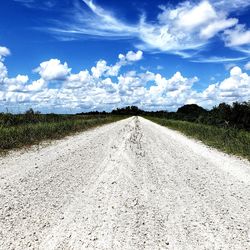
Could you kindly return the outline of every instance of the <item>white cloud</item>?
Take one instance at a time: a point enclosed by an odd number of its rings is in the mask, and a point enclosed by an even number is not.
[[[245,8],[249,6],[250,6],[250,4],[249,0],[234,0],[229,2],[228,0],[210,0],[210,1],[215,7],[216,8],[225,10],[223,11],[231,12],[237,10],[237,11],[241,11]]]
[[[238,66],[234,63],[228,63],[224,65],[226,70],[228,71],[232,69],[233,67]]]
[[[244,60],[248,57],[237,57],[233,58],[223,57],[208,57],[206,58],[201,58],[195,59],[191,59],[192,62],[205,63],[218,63],[235,62]]]
[[[227,97],[232,98],[235,100],[240,98],[245,100],[250,97],[250,76],[247,74],[242,72],[242,71],[239,67],[235,67],[231,69],[230,73],[230,77],[226,79],[219,84],[220,93],[220,97],[223,98]]]
[[[250,97],[250,77],[247,73],[243,73],[241,68],[237,67],[233,67],[230,71],[230,76],[221,82],[219,83],[213,84],[208,86],[206,90],[199,94],[197,98],[200,102],[202,104],[206,103],[206,101],[210,101],[210,106],[217,104],[221,102],[226,102],[245,101],[249,101]]]
[[[10,50],[8,48],[1,46],[0,47],[0,61],[4,59],[3,58],[9,55],[10,55]]]
[[[98,78],[103,75],[103,73],[107,71],[108,70],[106,61],[105,60],[101,60],[97,62],[96,66],[91,68],[92,75],[96,78]]]
[[[14,1],[22,4],[28,8],[32,8],[46,10],[51,8],[55,6],[56,4],[56,0],[45,0],[41,2],[42,1],[34,0],[14,0]]]
[[[46,83],[44,79],[39,79],[37,80],[32,82],[32,84],[26,86],[26,89],[29,91],[36,92],[42,90],[46,85]]]
[[[8,90],[8,91],[12,92],[19,91],[24,91],[25,88],[25,84],[28,82],[29,78],[27,75],[17,75],[16,77],[12,78],[5,78],[4,81],[5,84]]]
[[[136,52],[136,53],[132,51],[130,51],[127,53],[125,58],[129,61],[138,61],[142,59],[143,53],[143,52],[139,50],[139,51]]]
[[[246,64],[244,67],[246,70],[250,70],[250,61],[247,63]]]
[[[73,74],[67,63],[61,64],[60,60],[54,59],[41,63],[39,68],[40,78],[31,82],[28,76],[20,74],[9,79],[7,69],[3,62],[0,62],[0,103],[15,108],[19,105],[24,109],[27,107],[32,107],[39,110],[44,110],[52,112],[59,111],[65,112],[66,111],[74,112],[85,111],[94,109],[103,110],[110,110],[119,107],[129,105],[136,105],[142,108],[150,110],[157,110],[162,109],[173,110],[186,103],[196,103],[205,107],[210,107],[221,102],[246,101],[250,99],[250,76],[237,66],[231,68],[229,77],[220,82],[210,85],[203,91],[198,92],[194,85],[199,81],[197,77],[186,78],[181,72],[177,72],[172,76],[167,78],[160,74],[149,71],[138,72],[133,70],[125,73],[119,73],[120,68],[142,58],[142,53],[138,52],[129,52],[124,55],[120,54],[117,61],[113,66],[108,65],[105,60],[99,60],[96,65],[89,70],[84,69],[77,73]],[[60,80],[60,84],[55,84],[50,88],[50,83],[56,80]],[[117,72],[113,75],[109,72],[113,70]],[[119,67],[117,71],[112,68]]]
[[[232,47],[230,46],[235,46],[250,45],[250,30],[246,29],[247,28],[243,25],[237,25],[235,28],[235,29],[226,30],[224,33],[224,39],[226,43],[227,46]]]
[[[63,87],[68,89],[75,89],[82,88],[84,85],[86,88],[90,88],[88,87],[93,86],[93,81],[92,77],[89,72],[88,70],[83,70],[76,74],[70,74],[70,75],[64,83]]]
[[[173,19],[174,20],[176,20],[176,24],[180,27],[182,27],[188,30],[192,30],[203,25],[208,25],[206,24],[210,22],[217,18],[217,14],[212,5],[207,1],[202,1],[197,5],[193,6],[188,3],[188,2],[183,6],[174,10],[169,13]],[[166,21],[170,20],[169,19],[168,17],[165,21]],[[174,16],[173,14],[174,11]]]
[[[208,39],[213,37],[219,32],[236,25],[238,23],[238,19],[234,18],[229,18],[231,19],[223,20],[217,20],[211,23],[206,27],[202,30],[201,30],[200,34],[201,38],[203,38]]]
[[[0,61],[0,84],[3,83],[4,80],[7,76],[7,72],[8,74],[6,66]]]
[[[130,51],[125,55],[121,54],[118,55],[119,60],[115,65],[111,66],[107,65],[107,62],[104,60],[99,60],[95,66],[91,68],[92,75],[96,78],[100,78],[102,76],[117,76],[119,72],[121,67],[126,65],[130,63],[131,62],[135,62],[141,60],[143,56],[143,52],[139,50],[139,51],[136,52]]]
[[[39,73],[42,78],[47,81],[54,80],[63,80],[68,76],[71,71],[66,62],[63,64],[61,64],[60,60],[56,59],[51,59],[48,61],[42,62],[39,67],[34,70],[35,72]]]
[[[243,31],[238,28],[243,26],[239,24],[237,18],[230,18],[232,11],[240,10],[240,6],[245,7],[249,5],[248,0],[237,0],[229,4],[226,0],[212,1],[205,0],[197,1],[185,1],[173,7],[169,5],[161,6],[159,13],[154,21],[148,22],[145,14],[138,18],[138,22],[132,23],[126,23],[122,18],[120,19],[111,12],[104,9],[90,0],[82,0],[85,6],[76,8],[74,19],[62,27],[50,28],[49,30],[65,40],[67,36],[71,39],[81,36],[89,35],[94,37],[119,39],[128,38],[135,38],[139,41],[136,45],[137,49],[152,51],[161,51],[176,54],[186,58],[191,57],[197,52],[201,51],[215,36],[225,41],[227,46],[232,47],[244,44],[248,41],[248,31]],[[236,38],[238,33],[241,38]]]
[[[11,85],[12,84],[22,84],[22,85],[28,82],[29,78],[27,75],[18,75],[14,78],[10,78],[6,79],[6,83]]]
[[[157,65],[156,69],[159,70],[161,70],[165,68],[161,65]]]

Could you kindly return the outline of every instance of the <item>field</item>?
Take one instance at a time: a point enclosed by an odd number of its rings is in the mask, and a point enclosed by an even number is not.
[[[122,110],[114,114],[105,113],[70,115],[46,114],[35,113],[33,110],[29,110],[23,114],[0,114],[0,152],[5,152],[10,149],[18,148],[31,145],[36,144],[44,140],[58,139],[71,134],[89,129],[98,126],[120,120],[132,115],[130,110],[124,110],[127,112],[121,112]],[[208,145],[216,148],[227,153],[232,154],[246,158],[250,161],[250,132],[246,130],[237,128],[232,128],[234,126],[224,127],[196,122],[192,122],[173,119],[169,119],[166,114],[162,117],[158,114],[144,113],[144,117],[159,124],[179,131],[189,136],[199,140]],[[135,115],[137,110],[134,111]],[[215,117],[213,120],[216,121]]]
[[[207,145],[214,147],[224,152],[244,157],[250,160],[250,132],[243,130],[236,129],[230,128],[223,128],[202,124],[184,121],[167,119],[163,118],[154,117],[146,116],[146,118],[154,122],[172,129],[177,130],[188,136],[192,137],[201,141]]]
[[[67,135],[82,131],[98,126],[116,121],[117,121],[126,117],[110,115],[60,115],[50,114],[46,115],[30,112],[30,113],[14,115],[12,114],[0,114],[0,153],[10,149],[23,147],[38,143],[44,140],[53,139],[59,139]]]

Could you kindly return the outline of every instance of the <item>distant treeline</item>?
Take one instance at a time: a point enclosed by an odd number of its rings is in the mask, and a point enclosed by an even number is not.
[[[214,125],[218,127],[241,129],[250,131],[250,102],[244,102],[242,103],[236,102],[231,105],[224,103],[222,103],[208,111],[199,106],[195,104],[185,105],[177,110],[177,112],[160,112],[150,113],[151,116],[164,117],[168,119],[177,120],[187,121],[209,125]]]
[[[42,114],[38,111],[39,112],[35,112],[32,108],[23,113],[24,114],[1,113],[0,114],[0,127],[7,127],[23,125],[29,124],[46,123],[56,123],[61,122],[68,121],[72,120],[73,121],[81,119],[81,120],[85,120],[93,118],[96,118],[96,113],[92,114],[77,115],[69,114],[56,114],[52,113],[48,114]],[[109,115],[107,114],[101,115],[101,113],[98,113],[98,117],[100,118],[104,118]]]
[[[210,110],[207,110],[195,104],[184,105],[177,110],[177,112],[159,111],[152,112],[140,110],[137,106],[132,106],[114,110],[111,114],[130,115],[140,115],[157,117],[175,120],[179,120],[192,122],[205,124],[208,125],[213,125],[224,128],[229,127],[238,129],[242,129],[250,131],[250,101],[248,102],[241,102],[243,103],[236,102],[231,105],[224,103],[219,104]]]
[[[101,118],[113,115],[119,115],[132,116],[136,115],[156,117],[164,118],[174,120],[179,120],[218,126],[218,127],[242,129],[250,131],[250,102],[236,102],[231,105],[224,103],[219,104],[210,110],[207,110],[195,104],[185,105],[179,108],[177,112],[159,111],[144,111],[135,106],[129,106],[116,109],[111,112],[100,112],[96,111],[81,113],[74,115],[48,114],[41,114],[40,112],[36,112],[32,109],[30,109],[23,114],[0,113],[0,126],[16,126],[24,124],[31,124],[47,122],[59,122],[71,120],[88,119],[97,116]]]

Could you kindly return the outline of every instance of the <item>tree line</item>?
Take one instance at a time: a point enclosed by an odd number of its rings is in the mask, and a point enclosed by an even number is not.
[[[238,129],[242,129],[250,131],[250,101],[246,102],[235,102],[231,105],[224,103],[219,104],[219,105],[214,107],[210,110],[207,110],[201,107],[196,104],[191,104],[185,105],[179,108],[176,112],[160,111],[144,111],[135,106],[131,106],[119,109],[114,110],[110,113],[114,114],[127,115],[140,115],[160,117],[168,119],[176,120],[180,120],[204,124],[209,125],[214,125],[220,127],[230,127]]]
[[[84,119],[90,118],[90,116],[94,116],[103,117],[112,115],[131,116],[137,115],[158,117],[175,120],[179,120],[218,126],[219,127],[227,127],[246,130],[250,131],[250,101],[246,102],[235,102],[231,105],[224,103],[222,103],[212,108],[211,110],[207,110],[195,104],[190,104],[182,106],[175,112],[169,112],[164,110],[160,111],[145,111],[135,106],[129,106],[121,108],[118,108],[110,112],[100,111],[83,112],[74,115],[56,114],[42,114],[31,109],[28,110],[23,114],[0,113],[0,126],[15,126],[29,123],[50,122],[58,122],[67,120]]]

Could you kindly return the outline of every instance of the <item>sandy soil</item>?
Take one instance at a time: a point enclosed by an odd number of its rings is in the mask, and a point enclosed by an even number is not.
[[[227,155],[203,145],[176,132],[160,126],[142,118],[135,117],[104,126],[55,142],[48,146],[23,152],[14,152],[7,156],[0,158],[0,249],[150,249],[250,249],[250,163]]]

